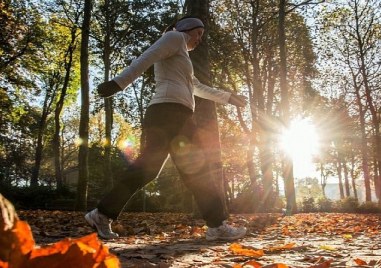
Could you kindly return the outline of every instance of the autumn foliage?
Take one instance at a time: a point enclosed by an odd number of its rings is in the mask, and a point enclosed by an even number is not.
[[[12,204],[0,195],[0,206],[1,210],[0,227],[0,268],[30,268],[35,267],[64,268],[72,267],[93,268],[109,268],[120,267],[119,261],[117,257],[109,253],[108,248],[99,241],[96,234],[91,234],[80,238],[74,239],[67,238],[51,245],[44,247],[36,247],[30,227],[27,222],[19,220]]]

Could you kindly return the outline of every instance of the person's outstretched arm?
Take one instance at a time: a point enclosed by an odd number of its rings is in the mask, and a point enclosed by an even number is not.
[[[199,97],[214,101],[218,103],[226,104],[228,103],[239,107],[243,107],[247,104],[246,97],[239,95],[234,94],[236,93],[228,92],[219,89],[213,88],[203,84],[195,77],[194,76],[192,81],[194,86],[194,94]]]
[[[159,39],[140,56],[132,61],[130,65],[126,68],[118,75],[111,80],[106,82],[102,83],[97,87],[98,93],[101,97],[109,97],[122,90],[126,88],[130,84],[153,64],[158,61],[169,57],[175,54],[183,43],[183,36],[175,33],[176,32],[168,32]]]

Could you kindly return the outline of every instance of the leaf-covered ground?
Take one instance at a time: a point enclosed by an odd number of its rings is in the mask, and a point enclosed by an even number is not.
[[[121,238],[111,241],[104,241],[105,245],[118,257],[123,267],[281,267],[381,267],[381,215],[345,214],[300,214],[284,217],[279,214],[259,214],[231,215],[230,224],[245,225],[248,229],[248,235],[239,241],[231,242],[209,242],[205,240],[204,235],[205,229],[204,222],[186,214],[158,213],[123,213],[118,221],[113,224],[114,230],[120,234]],[[52,211],[39,211],[19,211],[19,218],[27,221],[31,227],[36,242],[40,245],[56,242],[66,237],[77,238],[93,232],[86,224],[81,212]]]

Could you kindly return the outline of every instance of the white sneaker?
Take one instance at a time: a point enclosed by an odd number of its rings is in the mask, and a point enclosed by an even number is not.
[[[111,228],[112,219],[110,219],[106,216],[97,211],[99,210],[98,209],[94,209],[85,215],[85,218],[89,225],[97,229],[98,235],[103,238],[106,239],[114,239],[119,237],[119,235],[118,234],[113,232]]]
[[[206,233],[206,240],[212,241],[215,240],[224,240],[228,241],[235,240],[241,238],[246,235],[247,229],[244,227],[235,227],[228,225],[225,221],[221,226],[214,228],[208,228],[207,232]]]

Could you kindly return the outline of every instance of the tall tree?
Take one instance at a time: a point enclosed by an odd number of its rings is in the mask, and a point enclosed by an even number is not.
[[[95,53],[101,55],[103,70],[103,79],[108,80],[120,72],[120,69],[129,65],[132,59],[140,56],[141,52],[159,38],[165,24],[168,23],[167,13],[172,14],[173,11],[168,1],[134,1],[106,0],[99,3],[94,13],[95,19],[95,26],[92,32],[96,42],[96,48]],[[139,129],[142,125],[144,111],[152,95],[154,86],[152,67],[141,76],[124,91],[111,98],[104,99],[103,105],[105,112],[105,133],[104,152],[104,178],[105,190],[113,184],[113,176],[111,166],[111,154],[116,145],[113,125],[114,111],[124,115],[126,121],[130,122],[135,128]]]
[[[53,14],[57,13],[57,9],[62,9],[60,14],[51,22],[58,25],[58,28],[62,27],[61,31],[65,37],[63,42],[63,52],[57,55],[58,60],[62,60],[58,65],[62,70],[62,74],[60,74],[62,83],[54,111],[54,131],[52,143],[54,158],[54,165],[57,188],[63,188],[63,163],[61,155],[62,150],[61,149],[61,115],[65,102],[68,98],[68,92],[72,86],[76,86],[76,72],[75,68],[77,65],[76,59],[79,27],[79,21],[81,14],[79,10],[81,7],[81,3],[72,3],[74,2],[67,3],[62,1],[57,4],[59,5],[53,7]]]
[[[32,171],[30,185],[32,187],[38,186],[39,174],[43,155],[44,143],[44,139],[48,116],[52,111],[52,105],[57,93],[57,88],[56,90],[57,85],[54,80],[58,77],[58,73],[54,72],[51,76],[47,78],[45,92],[44,97],[41,114],[37,124],[37,129],[38,131],[36,145],[34,161],[34,165]]]
[[[272,209],[276,184],[275,171],[280,165],[276,163],[278,150],[276,146],[276,141],[280,134],[283,127],[280,118],[279,100],[281,99],[279,87],[280,82],[279,73],[280,66],[278,46],[277,18],[278,14],[277,9],[273,7],[279,1],[236,1],[232,0],[219,5],[217,2],[213,7],[216,25],[223,25],[224,40],[213,43],[217,48],[213,53],[213,60],[217,59],[214,70],[215,81],[223,86],[228,85],[235,90],[241,90],[247,94],[250,102],[249,111],[228,111],[231,120],[237,116],[245,133],[247,133],[247,165],[249,173],[251,197],[257,198],[246,203],[257,203],[256,207],[262,209]],[[302,103],[297,98],[310,90],[309,80],[314,74],[313,64],[315,60],[309,35],[308,30],[301,16],[289,8],[287,12],[292,13],[284,19],[286,24],[294,27],[286,27],[288,42],[287,47],[290,51],[287,56],[290,62],[292,75],[289,79],[293,89],[291,97],[292,104],[290,114],[307,114],[302,108]],[[222,52],[230,56],[222,57]]]
[[[38,58],[38,50],[42,49],[42,45],[44,41],[45,32],[41,20],[40,8],[37,4],[24,0],[18,1],[0,1],[0,26],[1,30],[0,35],[0,81],[16,86],[29,87],[33,87],[33,79],[29,76],[25,76],[25,69],[31,69]]]
[[[287,0],[279,0],[279,20],[278,24],[279,46],[280,68],[280,79],[281,101],[281,115],[282,121],[287,127],[290,125],[289,102],[289,97],[287,79],[286,39],[285,30],[285,26],[286,8]],[[292,160],[290,155],[284,154],[283,162],[283,175],[285,183],[286,207],[287,213],[291,214],[295,213],[297,209],[296,202],[295,190],[293,172],[293,165]]]
[[[40,88],[36,92],[43,92],[43,101],[41,113],[41,116],[38,122],[36,148],[34,166],[32,171],[31,186],[37,186],[40,173],[40,167],[43,160],[43,153],[45,145],[45,139],[49,115],[54,111],[56,112],[62,108],[60,106],[64,99],[68,85],[69,80],[71,73],[71,67],[65,66],[64,58],[67,51],[66,44],[65,44],[67,36],[65,32],[60,25],[51,20],[45,24],[45,29],[44,48],[39,52],[40,58],[34,62],[35,66],[29,70],[29,75],[39,82],[38,84]],[[59,91],[62,86],[64,91]],[[62,72],[66,72],[66,74],[62,76]]]
[[[104,175],[105,185],[105,189],[111,189],[113,185],[113,177],[111,165],[111,135],[113,120],[113,98],[104,98],[105,116],[105,158],[103,171]],[[105,0],[102,8],[104,11],[105,22],[104,43],[103,57],[104,69],[104,81],[109,81],[110,77],[111,68],[111,64],[112,36],[112,32],[115,31],[114,27],[115,21],[115,17],[111,17],[116,14],[112,12],[113,8],[114,8],[110,0]]]
[[[280,69],[280,80],[281,102],[280,106],[281,114],[281,118],[283,123],[287,128],[290,124],[290,113],[289,94],[287,78],[287,70],[288,66],[287,61],[286,38],[285,32],[286,28],[285,22],[287,13],[291,13],[295,9],[299,7],[313,4],[314,5],[324,1],[315,1],[313,0],[303,1],[296,3],[289,3],[288,0],[279,0],[278,13],[278,27],[279,47]],[[297,210],[296,203],[294,179],[293,169],[293,165],[292,160],[290,156],[285,154],[283,159],[284,163],[283,170],[283,174],[285,182],[285,192],[287,205],[287,213],[295,213]]]
[[[78,210],[85,210],[87,206],[88,177],[88,151],[89,129],[89,54],[89,41],[90,25],[92,6],[92,0],[84,0],[83,20],[82,25],[81,48],[81,55],[80,59],[81,65],[81,110],[80,123],[79,136],[80,140],[78,160],[79,172],[77,191],[77,195],[75,207]]]
[[[379,115],[376,110],[379,110],[379,97],[376,93],[380,79],[380,69],[378,52],[380,48],[379,36],[380,32],[379,26],[381,19],[380,13],[378,11],[380,5],[379,1],[368,0],[364,1],[346,1],[332,4],[326,11],[322,34],[323,40],[328,45],[322,54],[326,62],[332,62],[340,67],[334,76],[329,77],[326,81],[331,81],[337,91],[342,91],[350,111],[358,117],[360,138],[357,139],[362,165],[361,165],[367,202],[371,200],[371,177],[373,169],[373,180],[377,188],[380,189],[380,172],[379,168],[380,150]],[[333,74],[331,69],[328,74]],[[356,138],[352,141],[356,142]]]
[[[38,185],[38,177],[43,148],[44,129],[45,129],[47,116],[50,112],[51,96],[47,77],[53,73],[47,74],[49,68],[44,68],[45,63],[51,66],[47,60],[46,62],[48,51],[43,47],[47,44],[46,39],[47,34],[43,30],[45,24],[40,13],[38,12],[39,8],[36,3],[27,3],[27,1],[1,1],[0,24],[2,30],[0,34],[0,78],[1,90],[0,104],[1,108],[12,107],[15,109],[9,114],[2,114],[0,121],[3,131],[12,130],[8,133],[12,135],[15,130],[20,127],[17,122],[20,115],[25,114],[32,105],[28,104],[24,106],[23,101],[14,101],[24,95],[30,98],[37,96],[41,91],[45,95],[42,98],[43,108],[40,112],[36,129],[38,133],[35,144],[29,146],[35,150],[33,159],[28,160],[35,163],[32,169],[33,177],[31,184]],[[4,124],[8,124],[8,128],[3,128]],[[22,153],[27,155],[27,151]]]
[[[232,120],[240,121],[243,130],[249,140],[246,148],[246,162],[250,180],[248,190],[252,199],[247,201],[247,208],[255,209],[259,208],[263,209],[265,203],[268,208],[272,207],[270,200],[274,200],[273,176],[272,171],[273,165],[272,150],[268,147],[271,142],[271,135],[266,128],[266,119],[270,118],[273,111],[274,95],[270,92],[274,91],[274,51],[273,46],[274,34],[271,30],[271,16],[266,16],[269,12],[270,7],[263,1],[228,1],[223,4],[215,3],[214,14],[215,31],[223,34],[213,33],[213,38],[219,37],[212,44],[217,48],[213,48],[214,81],[220,87],[224,88],[229,87],[235,91],[245,90],[250,102],[250,113],[243,115],[241,109],[233,110],[228,107]],[[248,123],[242,118],[250,118]],[[260,160],[254,159],[258,155]],[[262,177],[262,185],[259,178]],[[220,55],[230,55],[228,57]],[[222,27],[219,25],[227,25]]]
[[[279,0],[278,13],[278,28],[279,46],[280,68],[280,80],[281,102],[280,108],[281,112],[281,118],[283,123],[287,128],[290,124],[290,114],[289,93],[287,77],[287,67],[288,69],[287,60],[286,40],[285,27],[285,20],[287,13],[291,12],[295,9],[301,6],[309,5],[313,4],[314,5],[324,1],[316,1],[312,0],[302,1],[298,3],[293,4],[288,2],[288,0]],[[288,155],[284,155],[284,167],[283,174],[285,182],[285,192],[287,205],[287,213],[294,213],[297,211],[296,202],[292,158]]]
[[[197,122],[198,130],[201,135],[202,140],[207,159],[208,159],[211,167],[211,175],[219,187],[221,196],[225,201],[226,199],[223,179],[224,179],[222,167],[220,138],[217,119],[217,115],[215,103],[206,99],[196,98],[195,117]],[[195,76],[203,83],[207,85],[211,85],[210,74],[209,50],[208,41],[209,19],[209,0],[185,1],[185,8],[187,14],[199,17],[205,23],[205,28],[204,39],[200,46],[190,55],[193,63]]]
[[[369,0],[363,4],[359,1],[347,2],[353,11],[355,22],[354,32],[355,30],[354,38],[357,51],[358,62],[366,98],[368,108],[370,113],[374,131],[373,148],[374,160],[374,181],[379,200],[379,204],[381,207],[381,149],[380,118],[378,110],[381,106],[377,108],[375,104],[379,102],[372,93],[378,86],[377,84],[380,80],[380,75],[373,72],[379,68],[377,63],[371,60],[378,53],[381,46],[379,39],[381,32],[379,28],[381,21],[381,16],[379,12],[380,5],[378,1]],[[377,81],[377,83],[371,81]]]

